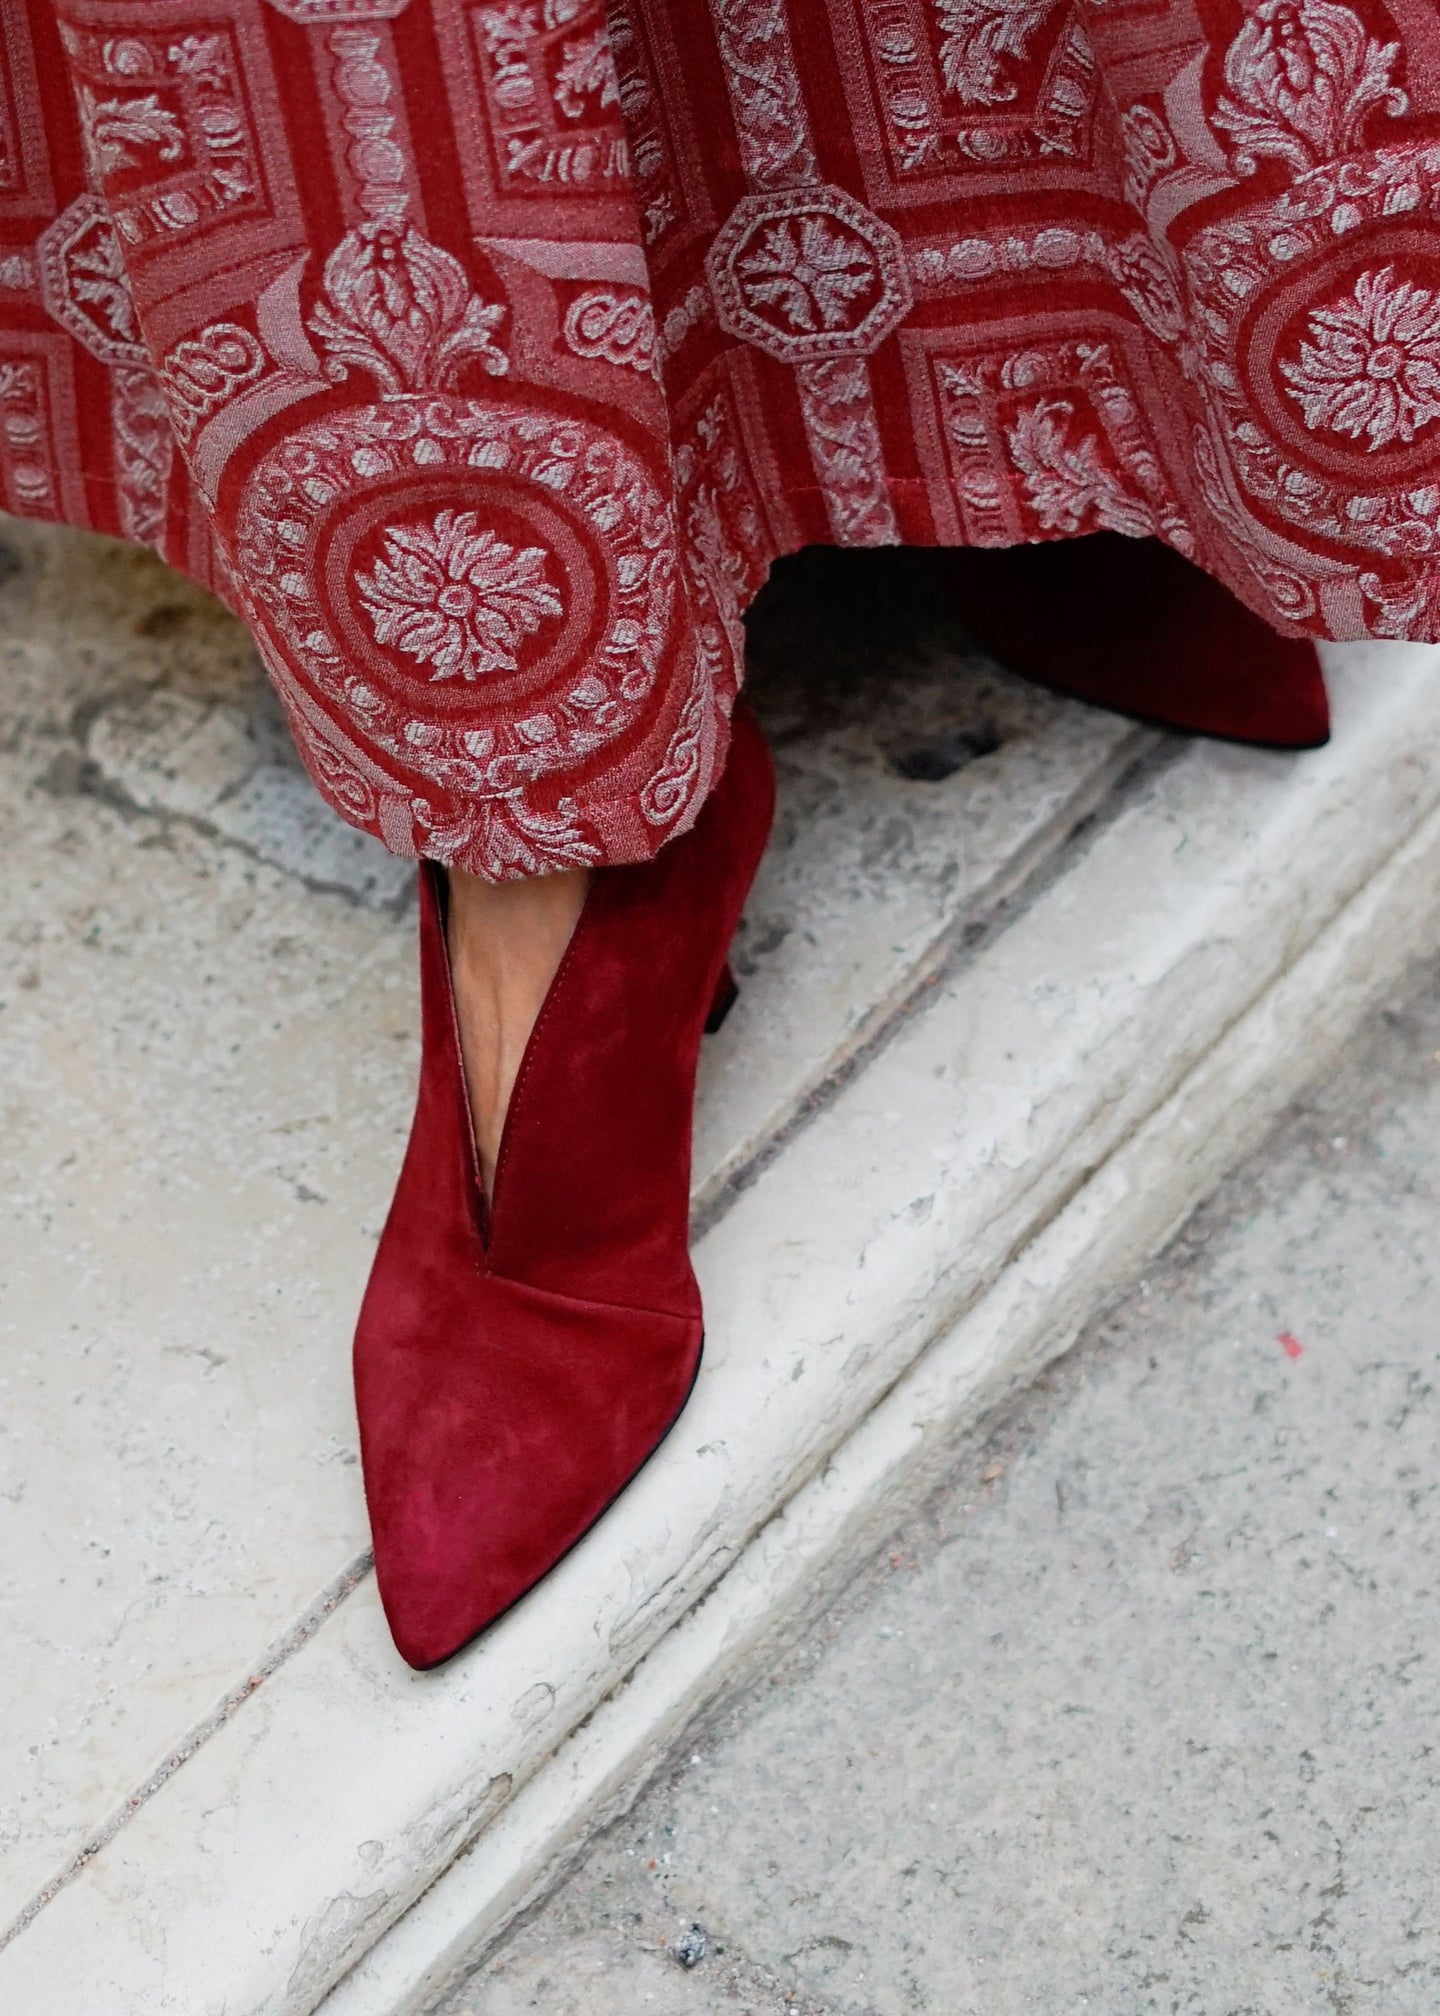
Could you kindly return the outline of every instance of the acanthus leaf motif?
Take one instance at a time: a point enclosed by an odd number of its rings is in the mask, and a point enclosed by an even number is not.
[[[598,109],[620,104],[620,90],[606,27],[602,25],[586,35],[564,44],[553,86],[555,101],[566,117],[577,121],[591,111],[591,100]]]
[[[1006,69],[1029,56],[1034,36],[1055,11],[1060,0],[935,0],[943,38],[938,52],[946,87],[971,107],[994,107],[1014,101],[1019,86]]]
[[[424,834],[424,850],[429,857],[448,865],[466,864],[472,871],[497,881],[599,863],[604,855],[591,826],[579,813],[573,798],[561,797],[550,811],[528,803],[519,791],[484,798],[451,811],[448,817],[423,798],[414,799],[412,809],[416,824]]]
[[[477,360],[491,376],[505,375],[509,359],[494,338],[506,308],[482,301],[458,259],[425,239],[413,226],[373,220],[350,231],[329,256],[324,271],[325,300],[312,311],[308,325],[327,354],[327,375],[339,382],[353,366],[373,372],[382,393],[393,396],[451,387],[464,364]]]
[[[153,149],[157,160],[168,164],[182,159],[185,149],[185,133],[180,118],[153,93],[127,98],[99,98],[89,86],[80,87],[79,110],[88,151],[98,177],[104,177],[135,166],[145,151]]]
[[[1401,45],[1371,38],[1358,14],[1334,0],[1263,0],[1240,29],[1227,53],[1224,72],[1228,93],[1217,105],[1213,122],[1234,141],[1233,165],[1239,174],[1254,175],[1262,158],[1278,158],[1299,174],[1355,150],[1363,143],[1365,122],[1381,106],[1392,116],[1408,110],[1407,94],[1391,80]]]
[[[1102,457],[1100,441],[1094,432],[1072,439],[1073,406],[1067,400],[1050,398],[1021,409],[1008,433],[1010,451],[1040,525],[1047,532],[1069,536],[1095,528],[1140,537],[1153,535],[1157,528],[1154,512],[1146,502],[1132,495]]]

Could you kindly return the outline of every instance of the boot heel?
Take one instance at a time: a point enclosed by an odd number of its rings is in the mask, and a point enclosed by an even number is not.
[[[719,1031],[737,1000],[739,989],[728,961],[722,971],[704,1026],[705,1034],[714,1034]]]

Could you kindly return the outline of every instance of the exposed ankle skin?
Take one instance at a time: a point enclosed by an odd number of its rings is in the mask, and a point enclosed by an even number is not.
[[[582,869],[497,884],[488,883],[460,869],[449,870],[448,942],[465,1074],[486,1193],[491,1196],[506,1112],[528,1039],[584,904],[590,873]]]

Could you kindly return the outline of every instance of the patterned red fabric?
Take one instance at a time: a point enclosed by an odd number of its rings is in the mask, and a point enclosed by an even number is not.
[[[720,759],[740,661],[739,618],[774,556],[808,542],[1002,545],[1107,529],[1168,540],[1283,629],[1329,637],[1440,635],[1440,16],[1421,0],[763,0],[337,0],[7,0],[0,114],[0,479],[7,508],[144,541],[226,597],[249,621],[321,791],[389,844],[500,877],[559,864],[643,859],[693,819]]]

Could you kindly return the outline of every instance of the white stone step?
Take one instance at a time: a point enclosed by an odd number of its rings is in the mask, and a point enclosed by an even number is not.
[[[0,1482],[8,1657],[0,1685],[0,1877],[14,1937],[0,1953],[0,2004],[38,2016],[303,2016],[388,2016],[423,2007],[461,1951],[502,1924],[767,1633],[785,1627],[965,1416],[1056,1349],[1241,1150],[1434,929],[1440,901],[1440,654],[1410,647],[1347,647],[1330,655],[1338,728],[1331,748],[1296,758],[1150,738],[961,666],[940,616],[919,621],[907,678],[861,680],[780,734],[788,821],[749,916],[745,1031],[732,1020],[708,1064],[702,1118],[708,1358],[694,1401],[664,1449],[576,1554],[472,1651],[435,1675],[410,1675],[389,1647],[364,1561],[344,1341],[401,1139],[413,1066],[408,936],[376,862],[340,842],[307,884],[306,809],[267,825],[226,823],[256,768],[285,772],[236,633],[143,560],[26,533],[27,567],[0,592],[6,652],[4,943],[7,1212],[0,1325],[9,1448]],[[926,735],[999,729],[1000,748],[938,785],[907,784],[873,757],[916,733],[896,689],[910,682]],[[760,688],[778,731],[799,706],[782,666]],[[200,706],[147,711],[138,683]]]

